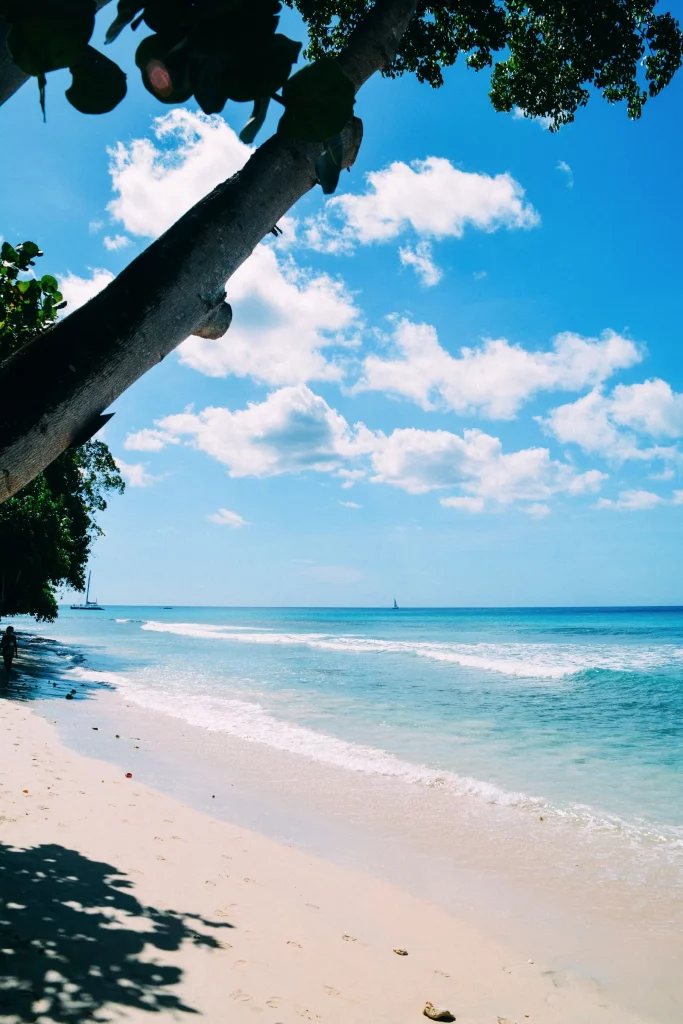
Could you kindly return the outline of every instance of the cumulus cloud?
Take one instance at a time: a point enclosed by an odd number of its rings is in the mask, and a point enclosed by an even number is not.
[[[346,501],[340,500],[339,503],[341,506],[355,510],[359,510],[363,507],[359,504],[352,501]]]
[[[552,409],[546,417],[538,419],[545,429],[563,443],[577,443],[585,452],[599,453],[618,460],[653,458],[679,458],[675,447],[658,445],[642,448],[639,435],[651,441],[674,440],[683,435],[683,395],[673,391],[668,383],[660,379],[652,379],[632,385],[618,385],[607,395],[598,387],[576,401]]]
[[[349,346],[355,344],[360,315],[352,297],[340,281],[325,274],[315,274],[297,267],[291,259],[279,261],[272,246],[260,245],[230,279],[227,286],[227,297],[233,307],[234,317],[229,331],[220,339],[212,340],[191,336],[179,349],[181,363],[210,376],[249,375],[262,382],[274,385],[299,383],[309,380],[338,380],[343,372],[338,359],[328,359],[322,350]]]
[[[399,257],[402,265],[413,268],[421,283],[426,287],[434,286],[439,283],[443,276],[443,272],[434,262],[430,243],[426,241],[421,241],[414,248],[408,245],[399,248]]]
[[[517,502],[542,502],[559,493],[577,494],[598,490],[606,476],[597,470],[579,474],[569,463],[552,460],[547,448],[530,448],[504,454],[501,440],[476,429],[466,429],[461,435],[442,430],[431,431],[414,428],[395,429],[388,437],[379,432],[368,437],[359,431],[359,443],[368,453],[374,473],[372,481],[392,485],[414,494],[459,487],[465,496],[507,505]]]
[[[104,236],[103,243],[104,247],[109,251],[118,251],[132,244],[130,238],[124,235],[118,234],[114,236]]]
[[[60,290],[67,302],[66,313],[72,312],[87,302],[114,280],[115,275],[110,271],[103,269],[93,269],[89,278],[80,277],[74,274],[69,273],[59,278]]]
[[[445,508],[452,508],[469,512],[470,513],[482,513],[485,509],[485,501],[481,498],[460,496],[440,498],[440,504]]]
[[[648,510],[666,503],[664,498],[653,492],[641,489],[635,489],[621,491],[617,500],[600,498],[595,506],[600,509],[610,509],[620,511],[635,511]]]
[[[257,476],[262,477],[303,471],[332,472],[353,455],[353,441],[351,431],[345,419],[305,385],[285,387],[272,393],[262,403],[250,403],[246,409],[233,412],[225,408],[208,408],[199,413],[188,411],[167,417],[156,424],[164,434],[188,439],[190,444],[212,456],[227,466],[231,477]]]
[[[529,120],[538,124],[543,130],[549,130],[553,123],[553,118],[549,116],[534,116],[529,114],[522,108],[515,106],[512,111],[512,116],[514,120]]]
[[[532,518],[537,519],[541,519],[546,517],[551,514],[551,509],[547,504],[541,503],[534,503],[524,508],[521,510]]]
[[[577,495],[598,491],[607,476],[596,469],[580,473],[569,463],[552,459],[547,448],[530,448],[505,453],[500,439],[476,429],[465,430],[462,435],[443,430],[404,428],[386,434],[359,423],[351,426],[342,415],[304,385],[285,387],[271,393],[264,401],[236,411],[212,407],[197,413],[190,409],[158,421],[152,435],[153,443],[181,439],[225,464],[231,477],[263,477],[307,471],[335,474],[346,485],[368,474],[372,483],[389,485],[413,494],[452,490],[457,492],[443,498],[442,505],[477,513],[489,506],[530,505],[525,511],[538,516],[544,514],[539,506],[558,494]],[[355,503],[341,502],[351,508]]]
[[[598,338],[586,338],[568,331],[557,335],[550,351],[530,351],[503,339],[488,339],[476,348],[461,348],[459,356],[452,356],[440,344],[434,326],[401,320],[395,324],[389,358],[371,355],[364,359],[362,376],[354,390],[378,390],[401,395],[428,409],[444,406],[458,413],[478,412],[491,418],[512,418],[523,403],[540,391],[557,390],[577,390],[600,382],[618,369],[628,367],[639,361],[642,356],[633,342],[612,331],[606,331]]]
[[[242,167],[252,152],[220,116],[209,116],[177,107],[154,120],[152,131],[157,143],[147,139],[136,139],[128,144],[120,142],[110,150],[110,170],[113,190],[119,195],[107,205],[112,218],[122,223],[129,233],[149,237],[156,237],[168,228],[200,199]]]
[[[178,443],[178,439],[162,431],[148,428],[145,428],[137,432],[128,434],[123,443],[123,447],[127,450],[156,452],[161,450],[167,443]]]
[[[532,228],[540,223],[539,215],[525,197],[523,187],[507,173],[495,175],[461,171],[445,158],[430,157],[410,163],[396,162],[383,170],[371,172],[367,175],[368,189],[361,195],[343,194],[328,200],[324,212],[308,222],[306,234],[307,243],[314,248],[329,252],[350,251],[354,245],[391,240],[408,228],[427,238],[462,237],[466,228],[471,227],[490,232],[502,228]]]
[[[284,253],[296,238],[297,219],[285,215],[279,225],[283,232],[277,243],[259,246],[227,283],[227,297],[235,313],[231,329],[220,339],[189,338],[179,349],[181,362],[209,376],[248,375],[270,385],[293,384],[310,380],[338,380],[342,375],[340,351],[329,357],[323,350],[355,344],[360,312],[342,282],[327,275],[298,268],[290,256],[279,260],[275,249]],[[109,212],[132,234],[155,238],[209,191],[241,167],[251,152],[222,118],[176,108],[153,122],[153,139],[137,139],[127,145],[120,143],[111,153],[112,186],[119,195],[108,205]]]
[[[160,478],[149,473],[145,464],[140,463],[134,464],[130,464],[116,457],[115,461],[120,473],[128,486],[136,488],[150,486]]]
[[[212,522],[218,525],[226,526],[237,529],[250,525],[242,516],[235,512],[224,508],[219,508],[217,512],[209,515],[208,519]]]

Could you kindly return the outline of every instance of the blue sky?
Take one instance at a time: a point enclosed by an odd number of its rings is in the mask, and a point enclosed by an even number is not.
[[[456,67],[436,93],[412,79],[370,81],[357,100],[366,133],[358,161],[330,203],[315,189],[283,222],[283,239],[263,244],[227,286],[234,324],[219,343],[191,339],[120,398],[104,435],[130,481],[125,497],[112,499],[92,564],[98,597],[110,603],[314,605],[386,605],[396,596],[403,605],[683,604],[681,526],[683,515],[683,383],[681,371],[681,183],[683,155],[679,131],[683,76],[647,107],[640,123],[596,97],[571,126],[553,135],[541,123],[492,112],[485,77]],[[49,79],[47,124],[43,126],[32,82],[0,110],[4,138],[13,140],[0,200],[0,234],[11,241],[37,240],[45,252],[41,270],[59,275],[72,306],[95,292],[187,208],[242,164],[248,153],[236,138],[247,108],[230,104],[222,119],[204,119],[192,104],[174,111],[157,103],[138,82],[129,32],[115,44],[115,55],[129,72],[129,96],[112,115],[87,119],[67,106],[58,74]],[[294,19],[287,15],[290,34],[302,38]]]

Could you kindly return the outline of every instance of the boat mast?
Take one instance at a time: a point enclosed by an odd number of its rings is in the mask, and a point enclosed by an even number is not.
[[[91,573],[89,572],[88,576],[86,594],[86,598],[85,603],[88,604],[89,602],[89,593],[90,581]]]

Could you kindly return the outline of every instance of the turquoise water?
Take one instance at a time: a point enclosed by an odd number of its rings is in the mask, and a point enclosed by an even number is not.
[[[398,777],[410,785],[446,786],[485,804],[544,810],[587,829],[620,829],[629,840],[656,844],[683,858],[683,609],[418,610],[149,608],[109,607],[103,612],[63,612],[55,625],[38,627],[17,621],[17,625],[65,643],[69,679],[113,684],[128,700],[216,732],[223,732],[357,772]]]

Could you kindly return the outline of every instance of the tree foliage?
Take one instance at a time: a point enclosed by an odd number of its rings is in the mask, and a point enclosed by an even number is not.
[[[474,70],[492,69],[490,97],[496,111],[510,111],[516,106],[530,116],[548,116],[554,129],[572,120],[578,108],[586,104],[593,87],[611,103],[625,101],[629,117],[638,118],[647,99],[663,90],[681,64],[683,49],[680,26],[670,13],[656,13],[657,0],[531,0],[419,0],[415,15],[386,74],[392,77],[409,71],[436,88],[443,83],[442,68],[453,65],[460,54]],[[292,74],[302,45],[278,31],[281,0],[118,0],[116,16],[105,37],[109,44],[127,27],[148,29],[137,47],[136,60],[145,87],[163,103],[178,104],[193,98],[206,114],[221,112],[228,100],[254,104],[241,137],[250,143],[262,125],[272,98],[285,107],[278,130],[289,137],[324,143],[335,139],[353,113],[354,88],[334,59],[375,0],[284,0],[305,20],[311,36],[306,54],[313,63]],[[117,64],[90,45],[95,20],[96,0],[0,0],[0,12],[12,25],[7,44],[15,64],[38,79],[43,105],[47,73],[68,66],[73,80],[65,95],[83,113],[106,113],[118,104],[126,94],[126,76]]]
[[[95,515],[106,508],[106,496],[109,491],[123,491],[124,485],[110,451],[104,442],[96,440],[66,451],[14,497],[0,505],[0,614],[31,614],[42,620],[55,619],[58,609],[55,590],[62,585],[79,591],[85,588],[85,572],[93,539],[101,533]],[[0,360],[6,359],[54,322],[60,309],[66,306],[54,276],[27,276],[42,253],[35,243],[27,242],[14,246],[4,242],[0,254]]]

